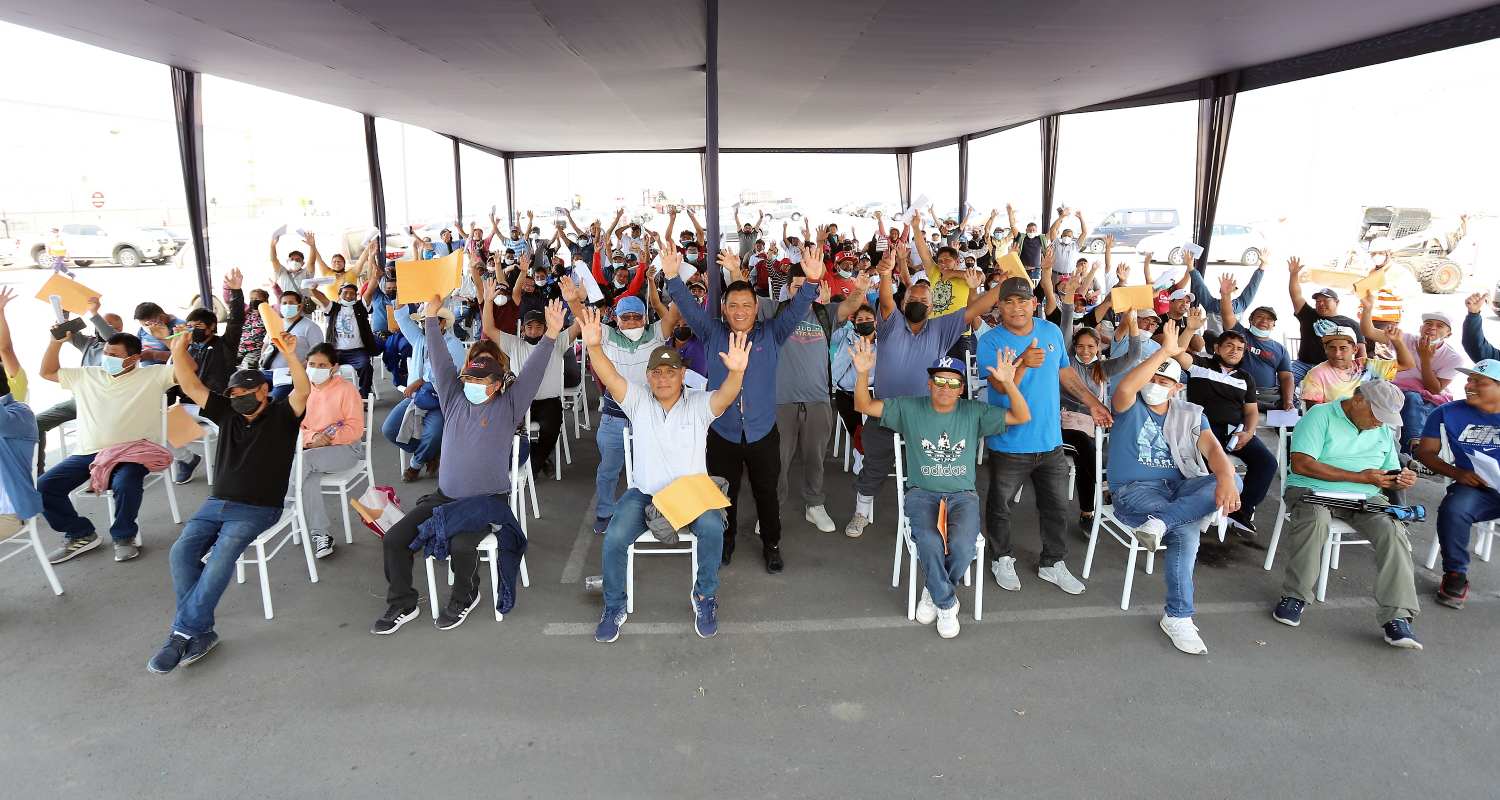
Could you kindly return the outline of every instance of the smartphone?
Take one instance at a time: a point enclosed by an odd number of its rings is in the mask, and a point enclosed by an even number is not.
[[[1396,476],[1401,474],[1403,470],[1399,469],[1391,469],[1393,470],[1388,470],[1383,474],[1390,476]]]
[[[86,326],[85,320],[81,317],[75,317],[53,327],[53,332],[54,338],[60,341],[67,339],[70,333],[82,333]]]

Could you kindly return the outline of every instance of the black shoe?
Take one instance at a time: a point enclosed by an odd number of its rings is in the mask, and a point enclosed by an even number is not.
[[[778,574],[782,572],[784,568],[784,562],[780,552],[779,547],[769,547],[764,549],[764,559],[767,572],[771,574]]]
[[[188,461],[174,461],[174,473],[173,480],[174,484],[181,485],[189,483],[192,479],[196,470],[203,460],[202,456],[195,454],[194,453]]]
[[[170,635],[157,654],[148,661],[148,670],[153,673],[160,674],[165,674],[170,672],[178,666],[187,652],[192,640],[188,635],[174,631]]]
[[[480,594],[476,591],[473,597],[466,602],[457,597],[452,597],[435,620],[436,627],[441,630],[448,630],[458,627],[466,618],[471,611],[478,606],[480,599]]]
[[[181,662],[183,666],[188,666],[200,660],[219,644],[219,636],[213,631],[208,632],[192,638],[187,651]]]
[[[1251,538],[1257,533],[1253,518],[1253,510],[1248,510],[1243,508],[1230,514],[1229,519],[1232,524],[1232,528],[1236,530],[1236,535],[1241,535],[1248,533]]]
[[[1449,571],[1443,574],[1437,593],[1436,601],[1445,606],[1455,609],[1462,609],[1465,604],[1469,590],[1469,585],[1465,573]]]
[[[388,635],[393,633],[406,623],[420,615],[420,606],[415,605],[409,608],[403,609],[398,606],[391,605],[382,616],[371,626],[370,633],[377,635]]]

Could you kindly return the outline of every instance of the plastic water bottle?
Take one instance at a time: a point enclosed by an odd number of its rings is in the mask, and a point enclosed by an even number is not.
[[[603,588],[603,582],[602,575],[595,575],[593,576],[588,576],[583,580],[585,592],[602,594]]]

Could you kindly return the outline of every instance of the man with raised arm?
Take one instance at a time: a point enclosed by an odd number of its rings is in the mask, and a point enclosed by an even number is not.
[[[727,351],[718,353],[725,373],[718,387],[708,392],[684,387],[685,365],[678,351],[666,345],[655,347],[646,363],[646,383],[627,380],[616,370],[602,344],[604,333],[597,309],[583,308],[582,313],[583,339],[596,375],[629,420],[634,457],[630,485],[615,504],[602,547],[604,607],[595,635],[596,642],[615,642],[626,619],[627,598],[625,584],[628,548],[647,527],[646,511],[654,496],[682,477],[709,473],[705,456],[710,424],[738,399],[750,357],[751,340],[747,332],[735,331],[727,335]],[[693,594],[696,633],[704,639],[716,635],[718,574],[725,527],[725,512],[710,508],[684,527],[696,536],[697,566]]]
[[[201,381],[184,328],[170,340],[174,375],[185,397],[200,408],[200,415],[219,426],[219,443],[215,449],[216,479],[208,499],[185,525],[170,553],[171,574],[176,596],[176,611],[167,640],[147,664],[150,672],[163,674],[201,659],[220,641],[214,629],[214,611],[235,570],[235,564],[246,548],[281,518],[290,475],[299,441],[299,426],[312,388],[302,363],[293,356],[296,348],[292,335],[286,333],[271,343],[283,354],[292,376],[292,389],[285,398],[273,399],[270,385],[259,370],[241,369],[230,375],[225,392],[213,391]]]
[[[854,342],[853,362],[856,371],[854,408],[904,438],[906,462],[905,512],[926,580],[915,618],[923,625],[936,621],[938,634],[946,639],[959,635],[957,586],[974,558],[981,527],[975,478],[978,447],[983,437],[1003,432],[1009,425],[1026,423],[1031,412],[1014,379],[1019,358],[1008,350],[988,374],[1010,399],[1010,407],[1002,408],[962,397],[968,380],[965,363],[944,355],[927,368],[929,395],[872,399],[868,380],[876,361],[874,346],[863,338]]]

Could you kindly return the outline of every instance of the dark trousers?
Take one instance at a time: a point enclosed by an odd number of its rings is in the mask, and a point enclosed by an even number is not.
[[[1095,445],[1093,436],[1079,431],[1064,428],[1062,432],[1063,442],[1075,450],[1071,457],[1076,472],[1075,487],[1081,513],[1091,513],[1095,511],[1093,491],[1096,483],[1095,466]]]
[[[726,557],[734,552],[738,521],[738,504],[742,471],[747,473],[759,523],[763,549],[779,547],[781,535],[777,490],[780,472],[780,445],[778,430],[773,426],[765,436],[754,442],[733,442],[722,437],[710,428],[706,448],[706,463],[710,475],[724,478],[728,483],[728,494],[731,504],[727,511],[728,517],[723,548]]]
[[[357,378],[357,384],[361,397],[369,397],[373,380],[373,364],[368,354],[364,350],[357,349],[353,350],[336,350],[337,361],[339,365],[349,365],[354,368]]]
[[[539,425],[538,437],[531,454],[537,459],[538,466],[548,460],[552,454],[562,427],[563,414],[561,398],[535,399],[530,406],[531,420]]]
[[[412,348],[403,335],[396,330],[386,335],[381,343],[382,349],[382,358],[393,385],[403,387],[407,385],[407,360],[412,354]]]
[[[1227,438],[1221,440],[1221,446],[1225,448],[1227,454],[1242,461],[1246,467],[1241,494],[1241,507],[1246,514],[1251,514],[1258,505],[1266,496],[1278,470],[1278,466],[1274,453],[1257,437],[1253,437],[1239,450],[1232,451],[1227,449]]]
[[[834,394],[834,406],[850,437],[851,446],[853,450],[863,453],[862,441],[860,436],[861,428],[863,423],[861,414],[854,409],[853,393],[837,390]]]
[[[76,401],[70,398],[43,411],[35,417],[38,430],[37,463],[37,474],[40,475],[45,470],[45,456],[47,448],[47,433],[65,423],[76,419]]]
[[[405,609],[417,606],[419,594],[413,586],[413,559],[421,554],[409,548],[418,535],[418,526],[432,516],[435,509],[454,500],[438,492],[433,492],[420,498],[415,506],[387,532],[383,540],[383,555],[385,575],[388,583],[387,602]],[[470,599],[478,589],[478,567],[477,544],[490,531],[486,530],[459,533],[450,538],[450,567],[455,577],[451,596]]]
[[[986,455],[988,471],[988,493],[985,512],[985,534],[992,561],[1004,556],[1013,556],[1010,521],[1012,504],[1019,488],[1030,478],[1037,509],[1042,546],[1040,564],[1049,567],[1067,556],[1067,546],[1063,535],[1068,515],[1067,485],[1069,462],[1060,446],[1051,451],[1040,453],[1006,453],[989,450]]]

